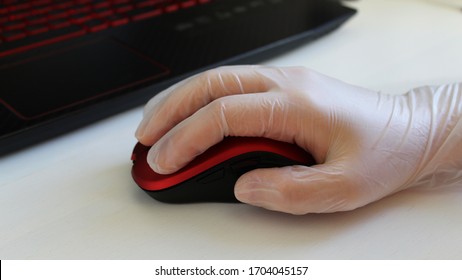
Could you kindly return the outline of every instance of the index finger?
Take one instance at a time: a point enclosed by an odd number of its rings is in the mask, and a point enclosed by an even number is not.
[[[163,135],[183,120],[190,116],[198,110],[218,98],[231,95],[260,92],[264,92],[273,86],[265,76],[259,72],[266,67],[258,66],[229,66],[227,67],[222,67],[207,71],[192,77],[164,91],[149,101],[145,108],[144,116],[137,130],[136,135],[139,141],[145,145],[150,146],[157,142]]]

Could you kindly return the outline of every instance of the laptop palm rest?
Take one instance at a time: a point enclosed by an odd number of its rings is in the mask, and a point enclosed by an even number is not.
[[[112,94],[116,94],[133,87],[155,80],[168,74],[169,69],[134,49],[130,47],[111,39],[103,39],[75,47],[65,49],[9,65],[0,66],[0,84],[10,91],[0,102],[20,118],[26,120],[32,120],[55,112],[72,108],[81,104],[93,101]],[[69,75],[70,71],[76,75]],[[115,61],[114,57],[120,58]]]

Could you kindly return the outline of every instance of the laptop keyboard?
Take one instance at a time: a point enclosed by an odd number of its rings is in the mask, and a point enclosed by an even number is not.
[[[70,0],[66,1],[58,0],[2,0],[0,4],[0,57],[11,55],[54,43],[124,25],[137,21],[149,19],[167,13],[171,13],[198,5],[207,3],[212,0]]]

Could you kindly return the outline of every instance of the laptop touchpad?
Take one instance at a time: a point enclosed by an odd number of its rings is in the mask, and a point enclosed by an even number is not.
[[[169,69],[139,52],[113,40],[107,39],[63,50],[29,60],[6,66],[0,66],[0,83],[2,91],[0,101],[21,118],[29,120],[62,110],[112,94],[116,94],[141,84],[150,82],[168,74]]]

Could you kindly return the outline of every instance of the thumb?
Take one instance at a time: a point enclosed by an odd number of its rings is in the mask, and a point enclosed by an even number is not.
[[[352,210],[367,203],[361,200],[361,190],[348,175],[343,167],[336,164],[323,164],[309,167],[303,166],[291,166],[279,168],[257,169],[249,172],[241,176],[236,183],[235,188],[235,196],[239,201],[271,210],[280,211],[299,215],[309,213],[320,213]]]

